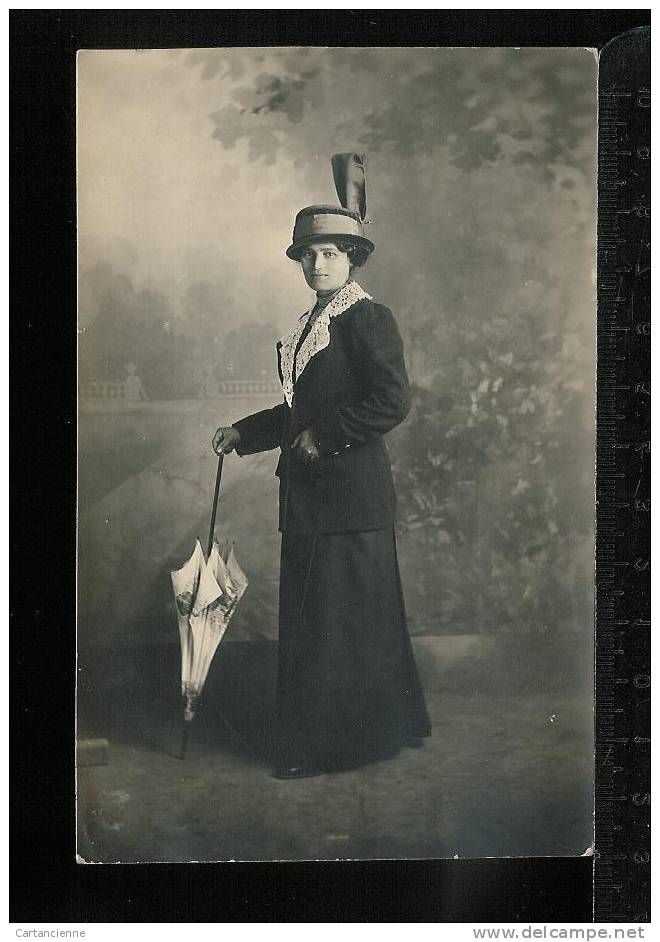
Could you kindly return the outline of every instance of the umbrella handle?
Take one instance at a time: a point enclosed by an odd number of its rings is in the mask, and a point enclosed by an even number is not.
[[[224,454],[219,455],[212,507],[208,545],[207,559],[210,555],[213,547],[217,508],[219,496],[222,472],[223,466]]]

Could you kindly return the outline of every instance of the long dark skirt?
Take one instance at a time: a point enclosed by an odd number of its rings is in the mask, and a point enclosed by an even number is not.
[[[279,660],[277,696],[278,763],[283,765],[320,764],[327,768],[349,767],[374,758],[394,754],[399,746],[430,735],[431,727],[408,635],[393,529],[315,535],[284,532],[282,539],[280,591]]]

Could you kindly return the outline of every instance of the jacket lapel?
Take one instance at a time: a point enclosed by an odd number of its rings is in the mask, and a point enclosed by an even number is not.
[[[350,281],[338,291],[315,320],[295,359],[296,377],[294,382],[293,370],[296,347],[311,313],[311,310],[302,315],[294,329],[278,342],[278,367],[286,401],[291,407],[293,400],[294,387],[300,379],[311,361],[327,348],[330,342],[329,328],[331,319],[347,310],[360,300],[372,298],[354,281]]]

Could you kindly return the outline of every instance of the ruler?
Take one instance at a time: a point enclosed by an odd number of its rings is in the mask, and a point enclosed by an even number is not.
[[[594,917],[596,921],[646,922],[650,920],[650,161],[650,35],[645,27],[617,37],[601,51],[599,71],[598,227],[598,313],[597,470],[596,627]]]

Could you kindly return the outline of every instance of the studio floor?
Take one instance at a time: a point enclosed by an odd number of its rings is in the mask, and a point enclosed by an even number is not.
[[[433,736],[419,749],[403,749],[397,756],[356,770],[285,782],[271,777],[267,758],[275,672],[275,644],[227,645],[213,668],[185,761],[177,758],[180,730],[177,701],[169,692],[176,665],[175,650],[130,652],[106,665],[109,680],[103,691],[90,690],[89,676],[79,685],[80,736],[103,736],[109,740],[108,764],[78,769],[78,854],[87,863],[186,861],[356,859],[581,855],[591,844],[592,765],[591,682],[574,661],[568,671],[541,658],[531,667],[520,644],[495,647],[476,636],[464,638],[416,638],[414,647],[433,723]]]

